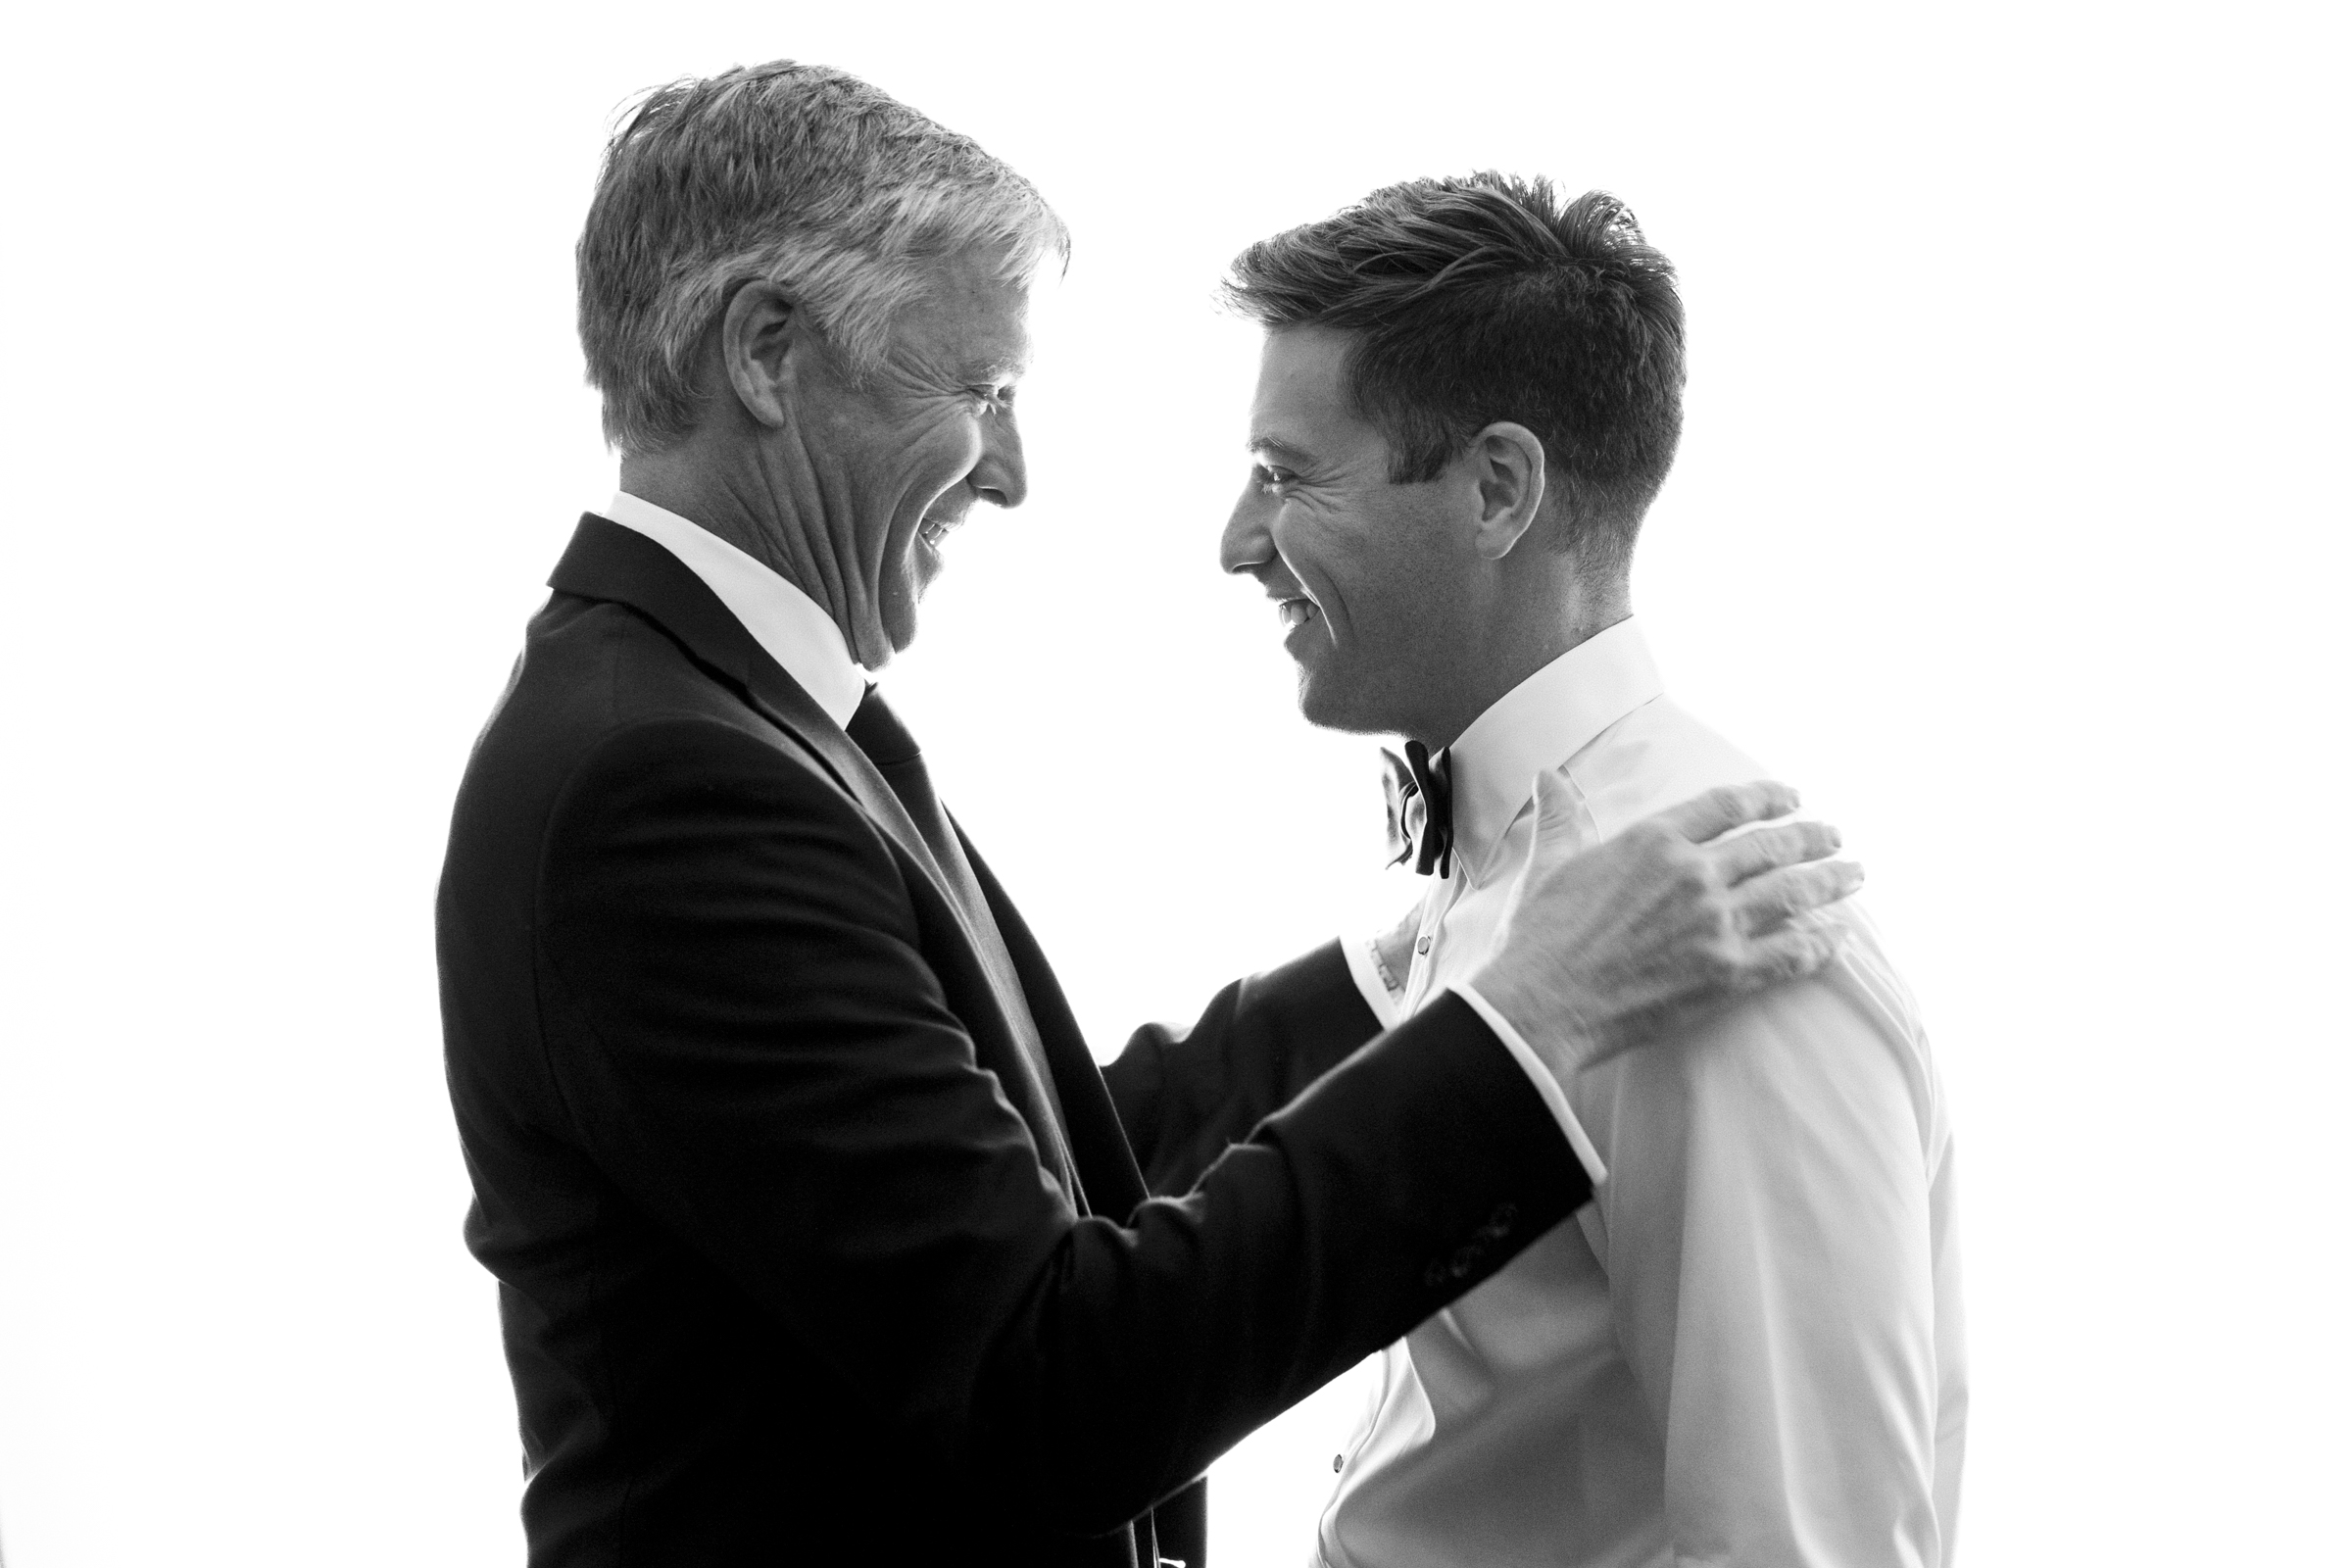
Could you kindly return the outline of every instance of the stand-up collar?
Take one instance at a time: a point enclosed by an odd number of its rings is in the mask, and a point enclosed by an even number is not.
[[[616,492],[603,515],[661,544],[705,583],[767,654],[812,697],[836,726],[846,727],[864,696],[870,677],[852,658],[846,639],[832,617],[802,590],[752,556],[690,520],[626,492]]]
[[[1484,711],[1449,748],[1455,858],[1475,882],[1487,880],[1491,856],[1519,811],[1531,799],[1535,773],[1559,767],[1617,720],[1664,692],[1642,632],[1630,616],[1590,638],[1532,674]]]

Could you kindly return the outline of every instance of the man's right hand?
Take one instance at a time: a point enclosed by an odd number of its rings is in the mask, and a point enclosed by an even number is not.
[[[1548,770],[1536,779],[1537,817],[1528,859],[1506,912],[1494,956],[1471,982],[1480,995],[1509,1021],[1565,1086],[1580,1069],[1698,1021],[1756,990],[1812,973],[1832,958],[1843,934],[1836,924],[1809,919],[1810,912],[1854,893],[1864,879],[1857,863],[1826,859],[1841,843],[1836,828],[1812,821],[1775,822],[1736,836],[1732,830],[1788,815],[1798,804],[1795,790],[1770,781],[1719,788],[1639,822],[1603,844],[1574,854],[1565,825],[1575,810],[1569,788]]]

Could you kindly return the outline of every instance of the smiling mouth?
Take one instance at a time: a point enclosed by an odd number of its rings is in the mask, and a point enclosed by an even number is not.
[[[935,550],[941,546],[948,534],[959,525],[963,519],[959,516],[928,516],[918,524],[918,535]]]
[[[1311,601],[1303,597],[1294,597],[1279,601],[1276,607],[1278,617],[1285,634],[1317,617],[1319,612]]]

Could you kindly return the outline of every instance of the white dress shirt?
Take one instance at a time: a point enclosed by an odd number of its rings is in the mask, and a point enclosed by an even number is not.
[[[1949,1132],[1942,1095],[1914,1004],[1861,910],[1848,901],[1830,913],[1851,929],[1841,956],[1819,977],[1775,989],[1677,1040],[1649,1044],[1577,1076],[1566,1095],[1611,1173],[1593,1200],[1476,1290],[1383,1353],[1381,1387],[1349,1450],[1318,1533],[1317,1561],[1329,1568],[1671,1568],[1691,1563],[1742,1568],[1942,1568],[1950,1563],[1966,1408]],[[1485,961],[1533,827],[1532,775],[1555,767],[1573,788],[1586,843],[1711,787],[1767,774],[1666,699],[1639,630],[1629,619],[1573,649],[1495,703],[1450,749],[1455,840],[1451,874],[1428,888],[1400,1010],[1406,1014]]]
[[[752,556],[692,521],[626,492],[616,492],[603,515],[662,545],[706,584],[753,637],[812,698],[836,724],[845,728],[865,695],[871,677],[853,659],[843,632],[827,612],[794,584]]]
[[[867,671],[853,660],[844,634],[828,612],[798,587],[760,561],[693,521],[626,492],[615,492],[603,515],[661,544],[701,579],[764,650],[845,730],[872,680]],[[1560,1084],[1528,1043],[1494,1008],[1465,984],[1455,987],[1499,1036],[1559,1121],[1574,1151],[1597,1182],[1603,1174],[1592,1145],[1576,1119]],[[1367,963],[1361,944],[1348,944],[1351,970],[1384,1027],[1396,1021],[1396,1011],[1383,984]]]

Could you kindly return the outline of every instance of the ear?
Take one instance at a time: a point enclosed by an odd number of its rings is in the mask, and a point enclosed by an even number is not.
[[[729,300],[719,323],[716,348],[726,379],[748,415],[762,427],[777,428],[788,422],[793,387],[808,350],[807,313],[778,285],[756,279],[738,288]]]
[[[1545,492],[1545,469],[1543,443],[1523,425],[1505,421],[1488,425],[1473,438],[1467,456],[1478,490],[1480,514],[1474,540],[1481,556],[1499,561],[1517,547],[1537,520]]]

